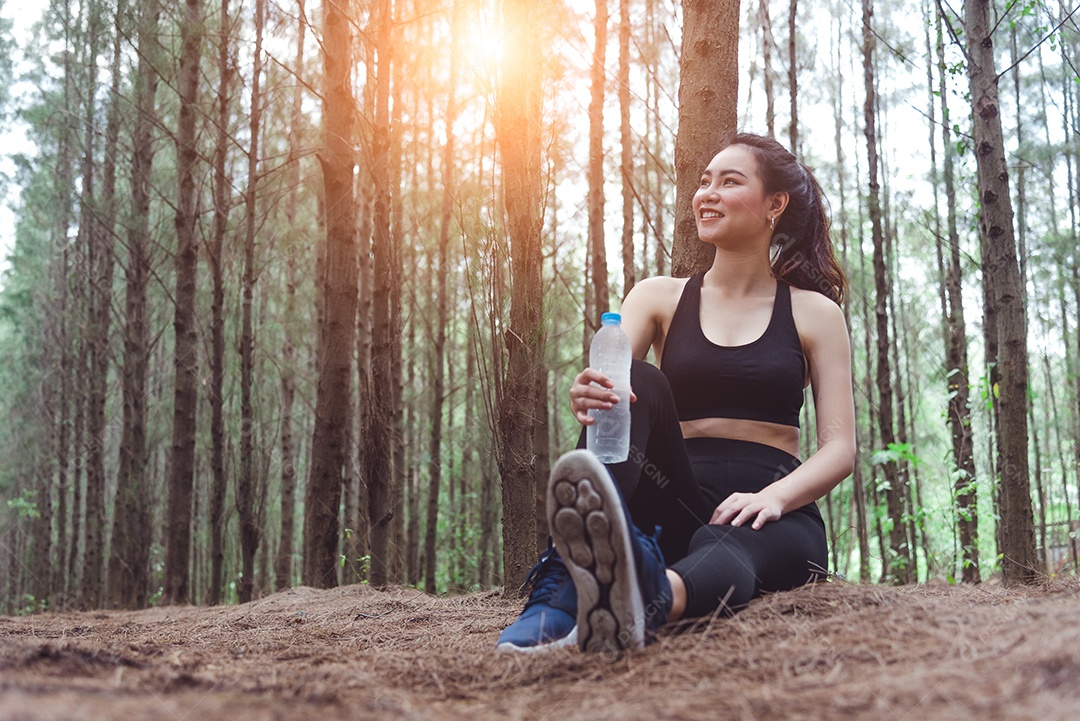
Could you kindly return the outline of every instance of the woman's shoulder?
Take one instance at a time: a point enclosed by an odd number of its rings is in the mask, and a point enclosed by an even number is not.
[[[668,276],[652,276],[640,280],[636,282],[634,288],[643,290],[651,293],[680,292],[689,279],[687,278],[679,278]]]
[[[656,310],[662,310],[673,304],[677,305],[683,289],[687,282],[688,278],[676,278],[668,276],[653,276],[638,281],[627,295],[626,300],[636,304],[646,305]]]
[[[816,334],[822,332],[828,334],[839,332],[846,332],[846,322],[841,307],[828,297],[817,291],[790,286],[792,312],[796,325],[799,329],[801,335],[805,331]]]

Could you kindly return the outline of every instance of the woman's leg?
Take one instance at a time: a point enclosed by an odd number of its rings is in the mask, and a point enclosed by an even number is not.
[[[655,526],[661,527],[660,546],[668,562],[685,557],[693,533],[709,520],[713,509],[702,494],[686,451],[677,412],[666,377],[658,368],[646,362],[634,360],[631,369],[631,385],[638,400],[631,404],[631,434],[629,455],[626,461],[606,466],[622,494],[635,525],[649,534]],[[583,428],[578,445],[579,449],[585,447],[586,433]]]
[[[725,614],[737,611],[764,593],[792,589],[818,579],[825,573],[827,566],[827,548],[825,530],[820,517],[802,510],[791,513],[756,530],[749,526],[705,525],[694,534],[686,557],[671,565],[671,569],[680,577],[685,587],[685,609],[680,615],[685,618],[708,616],[723,604]]]

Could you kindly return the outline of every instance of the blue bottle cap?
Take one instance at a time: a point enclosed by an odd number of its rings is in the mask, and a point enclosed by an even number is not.
[[[607,312],[602,314],[601,319],[602,324],[621,324],[621,314],[612,312]]]

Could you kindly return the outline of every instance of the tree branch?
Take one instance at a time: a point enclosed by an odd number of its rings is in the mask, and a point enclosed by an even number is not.
[[[1018,65],[1050,38],[1080,9],[1080,4],[1078,4],[1051,30],[1037,43],[1021,56],[1011,65],[997,74],[995,80],[999,79]]]

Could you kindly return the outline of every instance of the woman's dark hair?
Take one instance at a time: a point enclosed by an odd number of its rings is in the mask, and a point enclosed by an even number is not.
[[[773,230],[772,242],[778,249],[772,263],[775,276],[796,287],[820,292],[839,304],[843,301],[847,287],[846,277],[835,257],[830,234],[830,224],[821,187],[811,171],[799,162],[795,156],[774,139],[753,134],[741,133],[735,136],[729,145],[743,145],[752,149],[765,193],[786,192],[790,199]]]

